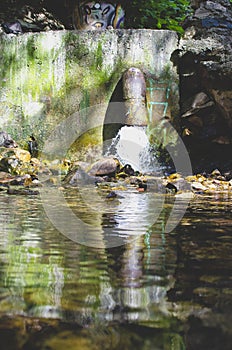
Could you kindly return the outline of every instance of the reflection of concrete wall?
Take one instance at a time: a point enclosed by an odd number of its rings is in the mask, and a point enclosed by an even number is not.
[[[39,141],[43,141],[58,124],[72,114],[98,104],[108,104],[114,89],[126,70],[131,67],[135,67],[139,69],[147,76],[172,82],[171,88],[172,104],[169,108],[175,113],[178,102],[178,80],[176,70],[171,61],[172,52],[178,48],[178,39],[175,32],[163,30],[145,30],[73,31],[60,31],[44,33],[26,34],[20,36],[2,35],[0,39],[1,60],[0,77],[0,128],[8,130],[17,141],[24,139],[33,132]],[[94,113],[94,109],[88,118],[99,121],[99,126],[103,124],[105,117],[105,107],[101,112]],[[83,112],[78,118],[77,125],[86,126],[87,113]],[[88,143],[101,141],[101,133],[98,129],[98,134],[86,139]]]

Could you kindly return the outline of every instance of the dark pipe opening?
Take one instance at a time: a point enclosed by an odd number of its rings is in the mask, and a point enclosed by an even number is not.
[[[123,81],[124,80],[120,79],[112,95],[106,112],[104,124],[103,129],[103,143],[104,141],[103,149],[103,153],[105,153],[111,144],[112,139],[115,138],[118,132],[123,125],[125,125],[125,113],[126,113],[123,95]]]

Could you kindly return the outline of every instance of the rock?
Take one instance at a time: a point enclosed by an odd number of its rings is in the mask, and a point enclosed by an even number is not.
[[[124,172],[119,172],[117,175],[117,179],[121,179],[119,178],[124,179],[128,177],[128,176],[129,175]]]
[[[137,188],[136,188],[138,192],[145,192],[147,189],[147,183],[143,182],[144,181],[139,181],[138,186]]]
[[[12,148],[7,150],[5,149],[1,154],[2,157],[0,161],[0,171],[4,171],[10,173],[14,175],[21,175],[26,174],[29,169],[31,166],[30,164],[31,156],[29,152],[25,150],[18,148]]]
[[[0,172],[0,183],[2,179],[3,180],[7,178],[9,179],[13,179],[15,177],[11,175],[7,172],[1,171]]]
[[[186,111],[180,116],[182,117],[186,117],[194,114],[205,108],[210,107],[214,105],[214,101],[208,96],[203,92],[201,92],[191,97],[189,100],[185,101],[184,107],[182,108]]]
[[[194,182],[197,181],[197,177],[194,175],[190,175],[185,178],[186,180],[186,181],[190,182]]]
[[[165,185],[162,178],[156,177],[148,176],[146,180],[148,185],[149,192],[162,193],[164,194],[166,191]]]
[[[112,191],[106,196],[106,199],[112,199],[117,198],[117,196],[116,192]]]
[[[28,151],[18,148],[14,150],[14,153],[17,159],[21,161],[23,163],[29,163],[31,159],[31,155]]]
[[[223,176],[224,175],[226,179],[226,181],[230,181],[232,178],[232,170],[227,172],[224,172]]]
[[[222,159],[226,153],[230,154],[229,148],[232,142],[232,93],[231,89],[232,83],[232,72],[231,68],[232,54],[232,9],[230,0],[213,0],[209,1],[197,0],[190,1],[194,9],[194,13],[186,19],[184,24],[185,28],[185,34],[181,39],[178,54],[177,62],[180,75],[180,94],[181,116],[180,122],[182,126],[183,136],[186,136],[185,141],[190,153],[192,164],[196,164],[193,158],[197,153],[196,163],[201,164],[201,169],[206,169],[210,167],[209,152],[213,153],[214,147],[221,146],[229,146],[222,148],[217,147],[213,161],[217,168],[222,163]],[[228,170],[231,165],[224,161],[224,169]],[[190,119],[193,115],[200,119]],[[199,140],[201,140],[201,144],[199,147]]]
[[[188,118],[188,122],[196,127],[201,128],[203,127],[203,123],[202,119],[198,116],[193,114],[194,115],[189,116]]]
[[[5,18],[5,21],[2,26],[6,34],[18,34],[28,32],[34,32],[52,30],[59,30],[64,29],[64,25],[51,14],[53,13],[48,12],[45,8],[36,6],[34,7],[30,5],[26,5],[22,6],[22,1],[20,6],[20,2],[16,2],[19,4],[15,4],[14,15],[11,14],[11,18],[15,18],[14,21],[9,21],[8,23],[9,18]]]
[[[219,136],[212,140],[213,143],[215,143],[223,145],[230,145],[232,143],[229,138],[228,136]]]
[[[15,178],[15,176],[13,176],[8,173],[4,172],[0,172],[0,186],[4,186],[5,187],[9,185],[9,184],[14,182]]]
[[[210,176],[214,178],[218,178],[216,177],[221,176],[221,172],[217,169],[215,169],[215,170],[211,172]]]
[[[110,176],[114,177],[119,170],[120,169],[120,165],[119,161],[116,158],[110,157],[106,158],[104,158],[94,163],[88,171],[88,175],[93,176]]]
[[[120,172],[124,172],[126,174],[130,176],[133,176],[135,172],[133,168],[132,168],[130,164],[127,164],[123,166],[120,170]]]
[[[178,192],[180,191],[184,192],[189,191],[191,191],[192,188],[190,183],[184,179],[182,178],[180,178],[176,180],[172,183],[176,187]]]
[[[181,175],[178,173],[174,173],[168,176],[168,178],[169,180],[173,180],[181,178]]]
[[[38,195],[39,193],[39,191],[37,191],[29,189],[16,189],[8,188],[7,193],[7,194],[14,195]]]
[[[77,166],[68,173],[63,180],[64,185],[79,186],[91,184],[95,184],[102,181],[103,183],[104,179],[103,178],[95,176],[91,176],[78,166]]]
[[[193,190],[199,191],[203,191],[203,192],[207,190],[207,187],[202,184],[198,182],[194,182],[190,184],[192,185],[191,186]]]
[[[10,185],[19,186],[26,186],[31,185],[32,179],[31,181],[31,176],[28,174],[26,174],[22,176],[15,176],[9,183]]]
[[[217,88],[216,84],[215,87],[212,88],[211,87],[209,91],[212,97],[215,101],[218,106],[220,106],[221,109],[223,113],[223,115],[228,123],[229,126],[232,127],[232,119],[231,115],[232,107],[232,92],[230,86],[226,87],[222,90],[217,89]]]
[[[19,21],[16,21],[12,22],[2,23],[2,27],[4,30],[6,34],[16,34],[23,33],[23,30],[21,25]]]
[[[178,191],[176,186],[172,183],[168,182],[165,187],[166,187],[167,194],[168,193],[177,193],[177,191]]]
[[[8,172],[9,173],[13,174],[17,174],[17,170],[20,166],[20,162],[17,158],[12,156],[13,157],[6,157],[1,159],[0,162],[0,171]]]
[[[121,172],[117,173],[117,178],[122,178],[124,179],[128,177],[129,176],[133,176],[135,175],[135,171],[134,170],[131,166],[130,164],[126,164],[126,165],[122,167],[119,171]]]
[[[7,132],[1,131],[0,134],[0,147],[13,148],[18,147],[18,145],[17,144]]]

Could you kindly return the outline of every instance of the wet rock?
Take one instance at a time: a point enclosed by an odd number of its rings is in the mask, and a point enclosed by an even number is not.
[[[39,193],[39,191],[37,191],[29,189],[21,188],[23,189],[8,188],[7,193],[7,194],[12,195],[38,195]]]
[[[186,180],[189,182],[195,182],[202,183],[202,184],[206,182],[208,180],[207,177],[201,174],[199,174],[195,175],[186,177]]]
[[[207,190],[207,187],[202,184],[203,183],[198,182],[195,182],[191,183],[191,186],[193,190],[198,191],[203,191],[203,192]]]
[[[181,178],[181,175],[178,173],[172,173],[174,174],[170,174],[168,177],[168,179],[172,181],[173,180],[175,180]]]
[[[117,175],[117,179],[121,179],[119,178],[124,179],[128,177],[128,176],[129,175],[124,172],[119,172]]]
[[[165,185],[167,185],[163,183],[163,179],[158,177],[156,177],[148,176],[146,182],[147,180],[148,190],[150,192],[160,193],[164,193],[166,192]]]
[[[106,199],[113,199],[118,197],[117,193],[115,191],[111,191],[106,197]]]
[[[104,158],[98,161],[92,165],[88,171],[88,175],[93,176],[108,176],[115,177],[116,173],[118,172],[120,168],[120,164],[118,160],[117,159],[112,157],[107,157],[109,158]]]
[[[144,181],[139,181],[137,189],[138,192],[145,192],[146,191],[148,186],[147,183],[143,182]]]
[[[15,176],[9,183],[10,185],[19,186],[19,185],[23,186],[27,186],[31,185],[32,181],[31,176],[28,174],[23,175],[25,176]]]
[[[13,176],[7,173],[1,172],[0,173],[0,185],[4,185],[19,186],[30,186],[35,185],[32,180],[33,180],[31,176],[28,174],[26,174],[22,176]]]
[[[132,168],[130,164],[127,164],[120,169],[120,172],[124,172],[126,174],[130,176],[133,176],[135,172],[133,168]]]
[[[166,188],[166,192],[169,193],[177,193],[178,191],[177,187],[172,183],[170,182],[168,182],[165,187]]]

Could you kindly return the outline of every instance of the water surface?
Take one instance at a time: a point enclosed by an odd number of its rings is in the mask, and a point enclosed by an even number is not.
[[[123,246],[108,248],[89,247],[75,242],[63,235],[52,225],[45,212],[40,196],[19,196],[0,193],[0,336],[2,349],[55,349],[126,349],[153,349],[197,349],[224,350],[231,349],[232,339],[232,256],[231,214],[232,204],[230,195],[195,196],[191,201],[183,219],[173,232],[165,235],[164,226],[173,204],[174,197],[170,194],[162,199],[162,209],[154,222],[144,234],[138,234],[137,230],[142,227],[137,214],[133,214],[132,205],[137,200],[140,210],[152,215],[154,211],[150,193],[121,192],[128,202],[128,206],[119,207],[123,201],[105,203],[111,208],[104,214],[104,205],[99,216],[94,209],[98,206],[99,197],[92,196],[92,210],[87,210],[78,196],[76,189],[67,189],[63,192],[72,210],[84,220],[101,229],[101,239],[103,243],[110,239],[109,234],[123,236]],[[129,222],[130,226],[124,226],[124,222]]]

